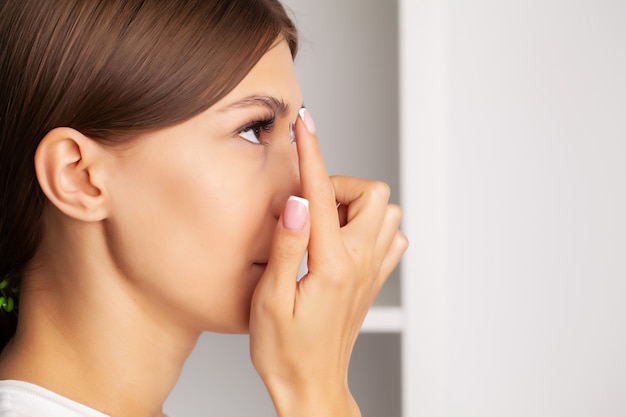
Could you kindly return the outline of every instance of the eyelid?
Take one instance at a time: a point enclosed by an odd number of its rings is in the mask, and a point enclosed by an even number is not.
[[[262,128],[273,127],[275,120],[275,114],[270,113],[265,116],[262,116],[253,120],[249,122],[237,129],[234,133],[238,134],[253,128]]]
[[[272,112],[265,117],[258,119],[248,123],[240,128],[236,131],[236,135],[246,141],[256,145],[259,144],[267,144],[268,142],[263,140],[262,137],[264,133],[269,133],[273,130],[275,122],[275,116]],[[253,138],[248,138],[248,135],[244,135],[245,132],[252,132]],[[259,137],[257,137],[257,133],[254,131],[259,131]],[[251,140],[254,138],[256,140]]]

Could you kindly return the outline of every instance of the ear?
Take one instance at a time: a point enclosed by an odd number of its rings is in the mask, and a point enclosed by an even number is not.
[[[38,181],[42,190],[49,200],[62,212],[68,216],[80,220],[90,222],[103,220],[108,214],[107,204],[102,181],[102,170],[104,151],[101,145],[71,128],[55,128],[44,137],[38,146],[35,156],[35,168]]]

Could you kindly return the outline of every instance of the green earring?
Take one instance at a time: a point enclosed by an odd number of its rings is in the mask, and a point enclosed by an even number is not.
[[[5,310],[7,313],[13,311],[15,307],[15,302],[12,296],[4,297],[6,296],[0,296],[0,308]],[[9,284],[8,280],[4,278],[4,280],[0,282],[0,291],[4,290]],[[17,294],[19,288],[15,287],[11,287],[11,293]]]

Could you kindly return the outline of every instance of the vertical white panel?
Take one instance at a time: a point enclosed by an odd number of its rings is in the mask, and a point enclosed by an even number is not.
[[[409,417],[436,416],[626,416],[626,306],[626,115],[626,3],[622,1],[486,0],[437,2],[403,0],[400,7],[401,25],[402,198],[406,213],[405,228],[412,242],[403,270],[404,348],[404,413]]]
[[[569,416],[626,416],[626,307],[626,87],[626,2],[607,0],[449,1],[446,14],[447,92],[447,201],[448,323],[450,354],[449,390],[450,416]]]
[[[405,417],[442,417],[446,415],[446,276],[446,126],[446,109],[445,96],[446,88],[444,2],[437,0],[401,0],[400,5],[400,43],[401,161],[402,203],[405,213],[403,228],[410,239],[410,247],[403,261],[402,280],[404,320],[403,347],[403,413]]]

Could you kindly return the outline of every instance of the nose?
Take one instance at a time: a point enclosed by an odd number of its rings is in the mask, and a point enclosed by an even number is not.
[[[281,138],[270,145],[274,148],[272,153],[272,157],[270,162],[272,170],[272,180],[274,184],[274,193],[272,201],[272,214],[277,219],[280,217],[288,197],[292,195],[300,195],[301,190],[298,160],[296,145],[291,140],[290,134],[288,131],[286,136]]]

